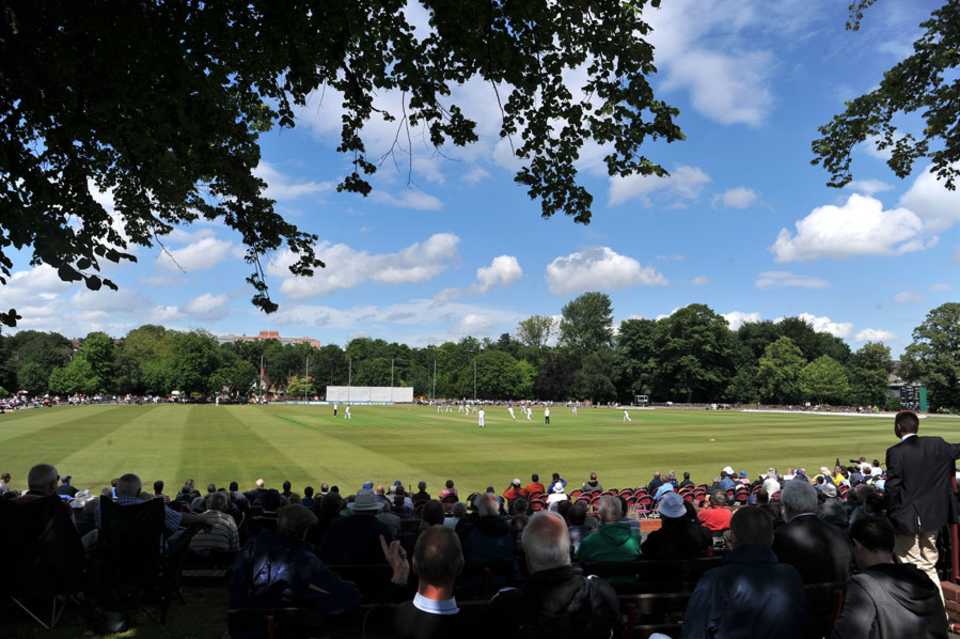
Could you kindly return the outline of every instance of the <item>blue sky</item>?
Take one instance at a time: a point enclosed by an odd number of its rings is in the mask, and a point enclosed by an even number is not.
[[[557,315],[565,302],[586,290],[603,290],[612,296],[617,319],[661,316],[689,303],[707,303],[736,326],[741,322],[803,314],[818,328],[839,335],[856,347],[867,339],[883,340],[899,353],[931,307],[956,298],[960,260],[960,195],[942,189],[920,164],[907,180],[896,179],[873,146],[865,145],[855,154],[855,187],[839,191],[825,187],[827,173],[809,163],[816,128],[842,109],[843,101],[876,86],[883,71],[907,53],[922,21],[939,2],[880,2],[868,12],[861,33],[845,32],[846,3],[804,0],[773,3],[676,0],[651,13],[659,72],[652,82],[659,95],[679,108],[687,141],[650,147],[647,153],[671,171],[671,177],[612,180],[600,169],[598,148],[586,149],[580,165],[584,181],[595,197],[593,223],[583,227],[562,216],[541,220],[538,207],[514,181],[508,143],[498,140],[499,114],[490,86],[474,82],[455,91],[457,103],[478,122],[481,142],[467,149],[448,148],[441,157],[413,131],[412,186],[407,181],[406,149],[377,173],[371,197],[336,193],[334,187],[349,166],[336,152],[339,98],[330,90],[300,111],[296,129],[272,132],[263,138],[263,161],[258,170],[283,215],[320,238],[319,250],[329,266],[308,281],[289,277],[283,252],[269,258],[269,282],[282,310],[268,317],[251,307],[238,238],[222,226],[201,225],[179,230],[166,242],[186,274],[155,250],[137,249],[139,263],[110,269],[122,291],[92,293],[59,282],[49,269],[28,267],[28,255],[21,255],[12,283],[0,290],[0,307],[17,306],[23,328],[58,330],[74,337],[98,329],[118,335],[145,321],[222,333],[254,333],[264,328],[341,344],[360,334],[418,344],[514,331],[517,321],[533,313]],[[395,126],[373,121],[364,133],[371,154],[383,152],[392,140]],[[426,24],[422,11],[410,5],[407,17],[422,30]],[[398,110],[398,95],[385,94],[377,106]],[[578,70],[570,70],[571,88],[578,86]]]

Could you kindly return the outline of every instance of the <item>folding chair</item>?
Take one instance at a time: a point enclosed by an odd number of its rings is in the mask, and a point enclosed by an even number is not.
[[[57,495],[35,499],[0,500],[0,547],[4,548],[0,556],[0,574],[9,576],[0,582],[0,586],[15,604],[46,630],[50,630],[56,626],[63,612],[67,598],[81,588],[85,562],[82,544],[69,510]]]

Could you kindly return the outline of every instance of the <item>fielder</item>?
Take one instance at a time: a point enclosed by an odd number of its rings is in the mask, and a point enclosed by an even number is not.
[[[513,421],[516,421],[516,417],[514,409],[512,405],[507,407],[507,410],[510,416]]]
[[[630,416],[629,411],[625,409],[623,412],[623,422],[632,422],[632,420]]]
[[[346,420],[350,420],[352,419],[351,410],[349,405],[346,405],[344,411],[344,416]]]
[[[485,428],[485,410],[481,407],[478,412],[478,424],[481,429]]]

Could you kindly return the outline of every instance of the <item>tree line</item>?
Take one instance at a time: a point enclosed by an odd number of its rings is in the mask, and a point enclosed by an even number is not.
[[[28,331],[0,337],[0,394],[22,389],[33,395],[119,393],[166,395],[175,390],[195,396],[222,393],[238,397],[255,392],[262,361],[271,389],[295,396],[320,394],[327,385],[413,386],[416,396],[447,398],[578,400],[631,402],[637,395],[648,395],[652,401],[800,404],[804,402],[896,407],[888,392],[888,379],[895,365],[887,345],[867,342],[854,352],[841,338],[816,330],[801,318],[746,323],[731,331],[726,319],[704,304],[691,304],[661,319],[628,319],[614,327],[612,302],[607,295],[591,291],[565,304],[559,320],[538,314],[521,321],[513,334],[503,333],[498,339],[469,337],[419,348],[380,339],[355,338],[346,345],[283,344],[276,340],[223,343],[204,331],[177,331],[154,325],[140,326],[118,340],[96,331],[75,344],[59,333]],[[927,385],[933,408],[960,407],[960,304],[950,303],[931,310],[902,356],[897,373],[906,380]]]

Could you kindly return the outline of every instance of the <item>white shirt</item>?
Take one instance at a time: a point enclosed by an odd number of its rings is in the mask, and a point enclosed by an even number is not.
[[[781,486],[779,482],[776,478],[772,477],[768,477],[763,483],[764,490],[767,492],[768,496],[780,491],[781,490]]]
[[[548,507],[553,505],[562,501],[568,501],[568,496],[564,493],[551,493],[546,500]]]
[[[459,609],[455,598],[443,600],[435,600],[429,599],[417,593],[413,600],[414,607],[423,612],[436,615],[455,615],[459,613]]]
[[[546,408],[544,412],[545,417],[549,417],[550,413],[550,412],[549,408]]]

